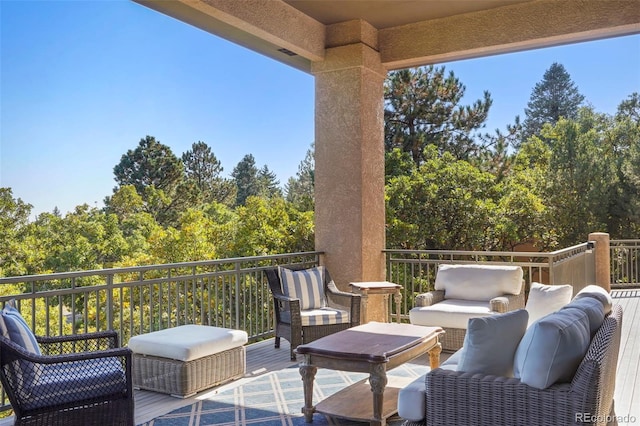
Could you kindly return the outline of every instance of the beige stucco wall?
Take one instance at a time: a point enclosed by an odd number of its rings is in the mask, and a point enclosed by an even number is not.
[[[363,43],[356,43],[327,50],[326,61],[315,64],[313,70],[316,79],[315,92],[316,121],[315,161],[316,249],[325,252],[324,261],[337,285],[344,290],[349,290],[348,283],[354,281],[378,281],[384,279],[384,259],[382,251],[385,246],[383,108],[383,84],[386,72],[380,65],[378,53]]]

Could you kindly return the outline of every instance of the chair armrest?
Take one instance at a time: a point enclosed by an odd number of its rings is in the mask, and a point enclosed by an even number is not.
[[[333,281],[327,283],[327,290],[326,294],[327,300],[329,306],[339,308],[343,310],[347,310],[350,312],[351,324],[353,326],[360,324],[360,316],[361,296],[356,294],[339,290]]]
[[[415,307],[423,307],[430,306],[436,303],[440,302],[444,300],[444,290],[434,290],[426,293],[420,294],[415,297]]]
[[[576,424],[576,413],[590,412],[581,401],[581,395],[568,383],[556,384],[544,390],[537,389],[521,383],[519,379],[479,374],[468,373],[439,369],[435,369],[425,376],[426,394],[426,424],[450,424],[453,418],[456,424],[477,424],[479,419],[485,419],[490,424],[525,424],[529,425],[568,424]],[[495,407],[502,407],[498,411]],[[479,403],[468,403],[474,401]]]
[[[524,295],[525,294],[521,293],[517,295],[507,295],[496,297],[490,300],[490,310],[495,312],[502,313],[519,309],[524,308]]]
[[[281,322],[293,325],[301,325],[301,315],[300,300],[286,296],[281,293],[279,294],[273,294],[274,300],[276,320],[277,322]]]
[[[116,348],[120,346],[117,332],[112,330],[105,331],[63,336],[35,336],[43,355],[54,355],[67,354],[81,352],[101,351],[109,349]]]

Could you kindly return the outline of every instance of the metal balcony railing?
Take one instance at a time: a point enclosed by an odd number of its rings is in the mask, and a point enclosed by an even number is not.
[[[532,252],[463,251],[441,250],[385,250],[387,266],[387,280],[399,284],[403,287],[403,298],[401,306],[401,317],[407,321],[409,311],[413,306],[414,296],[434,289],[435,275],[439,264],[467,264],[478,263],[522,266],[527,292],[531,282],[551,284],[571,284],[574,288],[574,293],[587,285],[595,283],[595,273],[593,247],[592,243],[586,242],[578,245],[548,253]],[[395,313],[395,306],[390,306],[390,312]]]
[[[610,240],[611,281],[612,288],[640,287],[640,239],[626,239],[624,240]]]

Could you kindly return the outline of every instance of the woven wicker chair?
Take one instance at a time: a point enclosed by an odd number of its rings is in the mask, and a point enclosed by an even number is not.
[[[524,282],[522,280],[522,268],[513,266],[469,265],[447,265],[440,265],[435,285],[436,289],[422,294],[418,294],[415,298],[415,306],[410,312],[410,319],[413,324],[429,326],[441,326],[446,333],[440,340],[443,350],[447,352],[454,352],[462,347],[466,333],[467,317],[490,315],[494,313],[503,313],[514,310],[524,308],[525,304]],[[429,322],[420,317],[420,312],[425,308],[429,310],[436,307],[439,303],[446,302],[453,304],[457,301],[461,302],[460,313],[468,309],[468,305],[462,304],[469,301],[462,297],[448,298],[447,291],[438,287],[445,285],[439,283],[442,276],[441,270],[448,267],[447,272],[450,276],[449,281],[455,280],[458,271],[467,274],[466,269],[472,275],[473,281],[477,281],[477,287],[481,292],[483,286],[498,287],[501,280],[513,280],[513,275],[520,275],[514,282],[520,284],[517,294],[503,293],[483,302],[476,299],[470,303],[475,303],[474,307],[485,305],[486,312],[474,315],[471,310],[465,315],[464,322],[465,326],[453,327],[441,322]],[[448,282],[447,286],[455,286],[456,282]],[[450,316],[453,315],[444,311],[442,315]]]
[[[328,307],[331,307],[350,312],[350,322],[339,324],[303,326],[301,317],[300,300],[288,297],[283,293],[281,281],[277,268],[270,268],[266,272],[269,284],[273,297],[276,324],[275,337],[275,348],[280,348],[280,339],[283,338],[290,342],[291,348],[291,360],[296,360],[295,350],[299,345],[308,343],[334,333],[360,324],[360,296],[338,290],[325,268],[324,285],[325,295]]]
[[[12,406],[15,416],[15,425],[67,426],[72,425],[117,425],[128,426],[134,424],[134,405],[131,375],[131,351],[127,348],[119,348],[117,332],[109,331],[80,335],[53,337],[36,337],[42,355],[36,355],[0,334],[0,380]]]
[[[434,425],[536,425],[545,426],[568,425],[597,425],[616,424],[613,399],[622,323],[622,307],[614,304],[612,311],[605,319],[593,338],[587,352],[570,383],[557,383],[545,389],[538,389],[522,383],[519,379],[461,372],[437,368],[425,375],[426,395],[426,422],[405,422],[403,426]]]

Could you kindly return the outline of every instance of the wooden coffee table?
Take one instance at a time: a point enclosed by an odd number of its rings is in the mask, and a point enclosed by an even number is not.
[[[439,327],[426,327],[408,324],[372,322],[332,334],[307,344],[298,346],[296,352],[304,357],[299,369],[303,382],[305,406],[301,409],[308,424],[312,422],[314,412],[357,421],[369,421],[371,426],[385,426],[387,419],[397,412],[397,392],[412,379],[408,379],[388,386],[387,371],[428,352],[431,369],[438,368],[441,348],[438,337],[445,332]],[[317,368],[325,368],[337,370],[369,373],[368,384],[363,380],[335,394],[313,406],[313,383]]]

